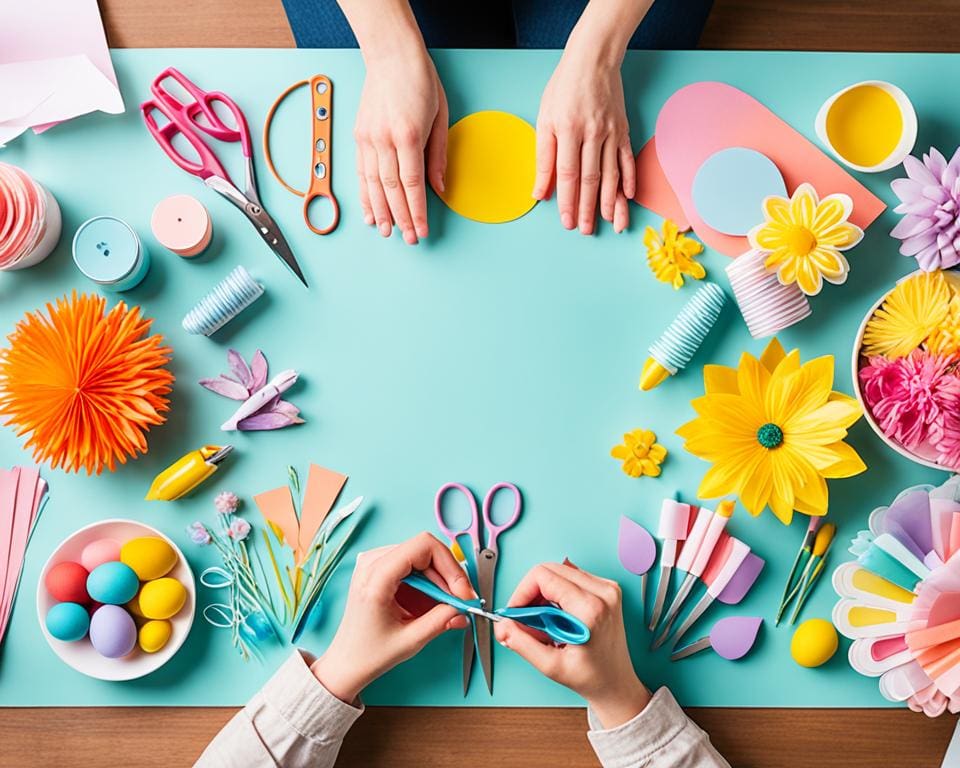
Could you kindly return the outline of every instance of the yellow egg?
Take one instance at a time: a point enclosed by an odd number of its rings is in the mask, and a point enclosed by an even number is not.
[[[833,624],[826,620],[817,618],[804,621],[796,630],[792,638],[790,647],[791,655],[796,663],[804,667],[812,668],[820,666],[828,661],[835,653],[838,647],[838,636]]]
[[[172,626],[170,622],[165,620],[149,620],[140,628],[138,639],[139,645],[142,650],[147,653],[155,653],[165,646],[169,639],[172,633]]]
[[[177,563],[177,555],[172,546],[163,539],[158,537],[139,537],[129,541],[120,548],[120,561],[134,570],[141,581],[151,581],[164,576],[170,572]]]
[[[143,615],[150,619],[168,619],[180,611],[186,601],[186,590],[180,582],[172,578],[166,577],[147,582],[141,589],[139,596],[139,608]]]

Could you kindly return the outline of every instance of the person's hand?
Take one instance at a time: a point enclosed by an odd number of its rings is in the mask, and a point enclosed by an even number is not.
[[[548,199],[555,186],[561,223],[568,230],[578,227],[583,235],[594,233],[598,200],[601,215],[619,233],[627,227],[629,220],[627,201],[635,195],[635,161],[630,141],[619,60],[610,61],[598,55],[592,42],[588,45],[578,44],[572,37],[542,95],[537,121],[536,176],[533,197],[540,200]]]
[[[408,609],[416,600],[404,600],[404,606],[397,599],[399,591],[412,589],[400,583],[412,572],[419,571],[450,593],[465,599],[475,598],[475,594],[466,575],[447,547],[432,535],[425,532],[401,544],[359,554],[351,583],[343,618],[334,638],[327,650],[311,667],[315,676],[330,692],[345,702],[353,702],[363,688],[391,668],[415,655],[431,640],[450,629],[465,629],[468,620],[451,606],[429,602],[423,614]]]
[[[630,720],[643,710],[651,696],[638,678],[630,660],[623,618],[621,589],[617,583],[585,572],[566,562],[541,564],[532,569],[521,581],[507,605],[513,607],[541,603],[545,600],[554,603],[586,623],[591,633],[590,641],[583,645],[555,646],[542,635],[512,621],[497,622],[494,626],[495,636],[501,644],[517,653],[547,677],[573,690],[585,698],[605,728],[613,728]]]
[[[389,237],[395,223],[399,228],[406,243],[415,244],[428,235],[426,192],[426,180],[438,193],[443,190],[448,126],[448,109],[445,94],[432,60],[422,45],[412,50],[383,56],[365,55],[367,69],[354,131],[356,141],[360,196],[365,222],[369,225],[376,224],[382,236]]]

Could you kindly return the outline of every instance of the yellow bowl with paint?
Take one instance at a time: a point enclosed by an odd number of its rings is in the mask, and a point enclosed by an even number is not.
[[[917,134],[917,118],[912,104],[902,89],[890,83],[882,81],[864,81],[847,87],[830,97],[821,108],[816,119],[815,129],[818,137],[840,161],[852,169],[864,172],[881,172],[899,165],[913,149]]]

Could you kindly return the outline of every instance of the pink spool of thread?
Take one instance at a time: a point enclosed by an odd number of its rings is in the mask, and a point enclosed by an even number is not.
[[[151,228],[159,243],[169,250],[185,258],[192,258],[203,252],[208,246],[212,237],[212,221],[205,207],[193,196],[180,194],[166,198],[156,205],[151,218]]]
[[[25,171],[15,166],[0,162],[0,270],[9,271],[21,269],[36,265],[48,257],[59,240],[61,232],[61,213],[55,198]]]

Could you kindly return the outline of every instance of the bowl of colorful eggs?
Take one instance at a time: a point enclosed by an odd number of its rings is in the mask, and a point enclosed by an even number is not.
[[[37,608],[41,628],[51,648],[65,663],[82,673],[95,678],[114,681],[134,679],[153,672],[169,660],[183,644],[191,628],[195,612],[196,590],[192,572],[179,548],[168,538],[150,526],[132,520],[106,520],[84,527],[70,536],[55,549],[43,568],[37,591]]]

